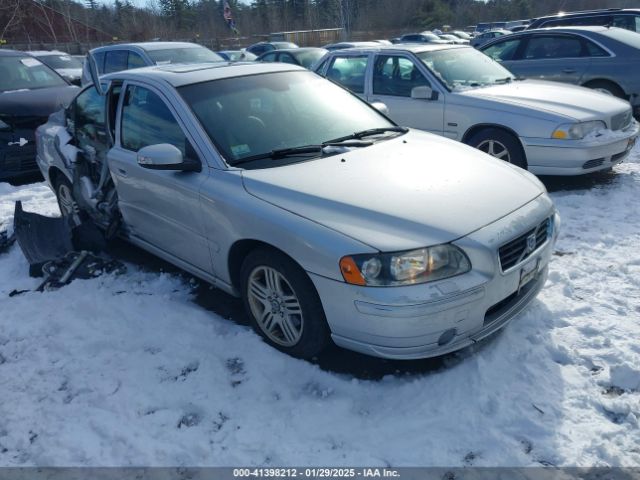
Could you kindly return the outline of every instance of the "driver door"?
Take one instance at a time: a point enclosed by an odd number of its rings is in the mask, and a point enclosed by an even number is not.
[[[180,260],[207,273],[213,274],[211,258],[201,219],[200,188],[210,171],[199,158],[174,110],[159,92],[150,87],[128,83],[121,98],[116,146],[108,152],[110,170],[116,186],[120,210],[130,235],[140,240],[163,253]],[[164,143],[172,144],[182,152],[183,157],[201,161],[204,166],[200,172],[189,172],[147,169],[138,164],[137,153],[142,147]]]
[[[383,102],[388,108],[390,117],[400,125],[428,131],[443,136],[443,127],[445,106],[444,97],[441,93],[438,99],[434,100],[418,99],[411,98],[411,92],[414,87],[421,86],[428,86],[437,91],[437,87],[429,81],[414,61],[409,58],[398,55],[379,54],[374,57],[371,95],[366,99],[370,102]]]

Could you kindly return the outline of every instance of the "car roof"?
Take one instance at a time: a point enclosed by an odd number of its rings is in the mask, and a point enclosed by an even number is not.
[[[4,49],[0,49],[0,56],[20,56],[29,55],[21,51]]]
[[[254,75],[290,71],[298,71],[309,72],[305,68],[286,63],[226,62],[217,62],[213,63],[193,64],[172,64],[168,65],[144,67],[112,73],[100,78],[106,80],[137,80],[154,79],[168,83],[175,87],[215,80]]]
[[[67,53],[62,51],[54,50],[31,50],[25,52],[33,56],[43,56],[58,55],[71,56]]]
[[[561,12],[544,16],[538,17],[534,20],[543,20],[559,18],[575,17],[588,16],[599,15],[603,15],[615,13],[640,13],[640,9],[633,9],[612,8],[608,9],[602,9],[588,10],[568,12]]]
[[[322,50],[326,50],[325,48],[321,47],[303,47],[299,48],[294,48],[284,49],[272,50],[264,53],[266,54],[275,52],[280,53],[286,52],[293,53],[302,53],[306,51]]]
[[[109,45],[92,49],[91,52],[96,53],[103,51],[116,50],[122,48],[128,48],[130,47],[139,48],[146,51],[160,50],[174,48],[186,48],[201,47],[201,45],[188,42],[137,42],[135,43],[125,43]]]
[[[461,48],[474,48],[467,45],[453,44],[441,44],[429,43],[425,44],[407,43],[401,43],[397,44],[387,45],[380,44],[376,46],[364,46],[332,51],[328,53],[335,55],[339,55],[348,52],[405,52],[420,53],[426,51],[432,51]]]
[[[557,27],[547,27],[541,28],[529,29],[519,32],[512,33],[511,35],[523,35],[532,33],[537,32],[549,32],[572,33],[591,32],[600,33],[608,31],[618,27],[594,26],[559,26]]]

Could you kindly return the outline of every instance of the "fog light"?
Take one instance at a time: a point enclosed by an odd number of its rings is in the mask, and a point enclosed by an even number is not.
[[[439,337],[438,342],[437,342],[439,346],[443,346],[451,342],[455,336],[457,332],[455,328],[446,331]]]

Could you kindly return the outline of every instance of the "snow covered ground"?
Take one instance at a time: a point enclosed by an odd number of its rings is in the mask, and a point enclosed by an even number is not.
[[[350,371],[351,365],[340,365],[339,373],[286,356],[265,345],[247,326],[227,320],[196,304],[192,284],[183,276],[129,264],[128,274],[75,282],[58,291],[7,296],[14,289],[33,289],[39,281],[28,276],[26,262],[17,246],[0,256],[0,465],[101,465],[226,465],[525,466],[536,465],[589,466],[640,466],[640,151],[637,147],[631,161],[615,168],[615,174],[586,188],[552,193],[564,221],[548,284],[532,307],[496,336],[476,347],[435,362],[400,364],[397,373],[366,381]],[[27,210],[56,215],[55,198],[43,183],[18,187],[0,184],[0,222],[10,223],[15,200],[22,199]],[[379,361],[355,355],[344,355],[345,362],[378,365]]]

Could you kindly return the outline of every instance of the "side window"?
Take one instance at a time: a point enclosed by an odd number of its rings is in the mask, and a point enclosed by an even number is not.
[[[127,62],[128,52],[125,50],[113,50],[106,52],[104,72],[105,74],[108,73],[121,71],[127,69]]]
[[[640,23],[640,17],[633,15],[613,15],[612,26],[622,28],[637,32],[639,31],[638,26]]]
[[[590,41],[585,41],[586,48],[587,52],[590,57],[610,57],[609,53],[599,46],[594,43]]]
[[[411,97],[411,92],[414,87],[421,86],[430,86],[430,84],[414,63],[410,60],[404,57],[380,55],[375,59],[373,79],[373,93],[380,95],[388,95],[406,97]]]
[[[138,54],[134,52],[130,51],[128,53],[127,69],[139,68],[142,67],[146,66],[146,64],[143,58]]]
[[[123,105],[121,124],[121,143],[123,148],[136,152],[146,146],[165,143],[172,144],[181,150],[182,154],[186,156],[187,140],[180,126],[167,106],[161,98],[153,92],[143,87],[131,85],[127,87]]]
[[[298,63],[291,54],[287,53],[282,53],[281,52],[279,61],[285,63],[293,64],[297,65]]]
[[[265,62],[275,62],[276,60],[276,53],[274,52],[267,54],[262,57],[262,61]]]
[[[582,57],[582,44],[579,38],[564,36],[535,36],[530,39],[524,53],[524,59],[534,60],[541,59],[567,58]]]
[[[91,147],[95,150],[98,157],[103,156],[107,149],[107,138],[105,126],[105,97],[99,95],[94,87],[90,87],[81,93],[75,100],[70,116],[74,126],[73,129],[78,148],[87,151],[87,147]]]
[[[500,62],[513,60],[518,49],[521,43],[521,39],[513,39],[511,40],[506,40],[496,43],[489,47],[483,50],[483,54],[484,53],[494,60]]]
[[[364,86],[367,63],[367,56],[352,56],[344,57],[336,56],[330,64],[327,73],[327,77],[355,93],[364,94]]]
[[[98,69],[98,71],[100,74],[104,73],[104,68],[105,52],[99,52],[94,54],[94,57],[96,61]]]

